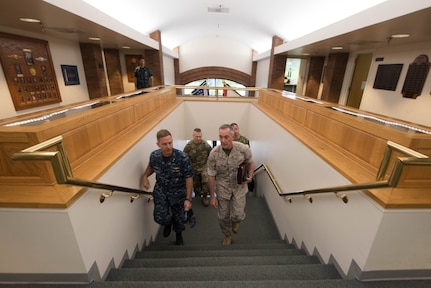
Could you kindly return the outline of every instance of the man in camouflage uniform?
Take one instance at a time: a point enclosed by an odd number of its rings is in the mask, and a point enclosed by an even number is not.
[[[202,139],[202,132],[200,128],[195,128],[193,132],[193,140],[190,140],[186,145],[183,150],[189,157],[192,164],[194,174],[193,181],[193,188],[195,193],[195,197],[202,197],[202,202],[204,206],[209,206],[208,189],[207,159],[212,148],[206,141]]]
[[[236,141],[244,144],[250,147],[250,142],[248,138],[240,134],[240,130],[238,124],[236,123],[231,123],[230,125],[233,127],[234,131],[234,141]],[[254,183],[254,179],[252,179],[248,185],[248,190],[252,192],[254,189],[255,184]]]
[[[237,123],[231,123],[230,125],[233,127],[234,131],[234,141],[237,141],[242,143],[250,147],[250,143],[249,139],[244,136],[240,134],[240,131],[239,127]]]
[[[166,238],[170,235],[172,228],[176,233],[176,245],[185,245],[181,234],[185,229],[185,211],[191,210],[192,206],[191,199],[193,183],[193,170],[188,156],[183,152],[177,149],[173,148],[173,139],[171,133],[167,130],[163,129],[157,132],[157,144],[160,149],[156,150],[151,153],[149,163],[142,178],[142,184],[145,190],[150,190],[150,184],[148,178],[151,174],[156,173],[156,183],[153,190],[154,204],[154,210],[153,214],[155,222],[164,226],[163,234]]]
[[[153,86],[153,74],[151,69],[146,66],[145,65],[145,59],[141,58],[139,61],[139,66],[136,67],[134,71],[135,83],[135,85],[136,89],[140,89],[147,88]]]
[[[208,179],[210,195],[210,202],[212,206],[218,209],[218,218],[220,227],[224,236],[223,245],[231,245],[232,241],[232,232],[236,234],[239,232],[239,223],[245,219],[246,215],[244,211],[246,204],[246,195],[248,191],[247,184],[252,180],[254,169],[254,164],[251,151],[249,147],[241,143],[234,141],[234,131],[232,126],[228,124],[223,124],[219,129],[219,137],[221,144],[217,146],[211,151],[207,161],[208,169]],[[237,172],[238,166],[244,162],[247,163],[247,175],[246,180],[241,184],[237,184]]]

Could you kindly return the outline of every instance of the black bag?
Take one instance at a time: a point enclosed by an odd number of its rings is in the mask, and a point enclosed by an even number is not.
[[[237,173],[237,184],[243,184],[247,179],[247,163],[244,162],[238,166]]]

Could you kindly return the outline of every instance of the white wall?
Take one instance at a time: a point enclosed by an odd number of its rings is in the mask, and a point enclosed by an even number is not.
[[[431,209],[411,210],[385,210],[360,191],[348,192],[349,202],[346,204],[332,193],[321,195],[312,195],[312,204],[302,196],[292,196],[292,204],[279,196],[264,170],[256,175],[256,191],[267,200],[281,237],[304,248],[311,254],[318,254],[326,264],[334,259],[342,274],[348,275],[354,261],[362,272],[370,273],[366,276],[371,279],[379,272],[393,269],[404,270],[405,274],[400,275],[395,272],[389,272],[385,276],[397,277],[410,276],[423,269],[431,269],[431,249],[428,244],[431,236],[431,230],[426,228],[431,220]],[[256,166],[264,162],[269,168],[283,193],[350,184],[346,179],[295,138],[254,107],[250,107],[248,130]]]
[[[2,67],[0,70],[0,100],[2,104],[0,106],[0,119],[11,117],[36,111],[44,110],[46,109],[88,100],[89,99],[83,64],[79,46],[79,43],[50,37],[43,37],[23,31],[18,31],[0,26],[0,31],[7,33],[40,39],[48,41],[53,64],[57,81],[62,99],[62,103],[24,110],[16,112],[14,107],[6,81]],[[78,69],[78,73],[80,81],[80,85],[65,86],[61,70],[61,64],[72,65],[76,65]]]
[[[229,124],[233,122],[237,123],[240,128],[241,134],[248,135],[248,116],[250,107],[241,103],[236,103],[232,102],[228,103],[224,102],[217,103],[211,102],[198,103],[188,102],[183,103],[185,115],[185,124],[184,126],[186,133],[185,135],[186,139],[191,139],[192,132],[194,128],[202,128],[203,138],[207,140],[219,140],[218,128],[223,124]]]
[[[163,61],[164,77],[165,85],[175,85],[175,77],[174,62],[174,58],[164,55],[163,57]]]
[[[197,68],[209,66],[214,66],[225,67],[241,71],[250,75],[252,70],[252,49],[237,41],[223,38],[202,38],[194,41],[190,41],[180,46],[179,51],[179,66],[180,73]]]
[[[270,62],[270,58],[266,58],[262,59],[257,62],[256,79],[256,87],[267,88],[268,86],[268,79]]]
[[[431,107],[431,75],[429,73],[423,88],[422,94],[415,99],[405,98],[402,96],[401,92],[409,65],[414,61],[416,57],[422,54],[426,54],[431,62],[431,41],[414,45],[406,45],[393,48],[389,47],[376,50],[373,55],[373,59],[370,69],[360,108],[362,110],[368,111],[388,116],[431,127],[431,115],[428,108]],[[378,66],[381,64],[403,64],[401,74],[395,91],[382,90],[373,88],[374,81]],[[383,57],[384,61],[379,62],[373,61],[377,57]]]
[[[109,192],[96,189],[90,189],[68,209],[0,209],[0,224],[2,236],[0,251],[3,259],[9,259],[9,261],[0,261],[0,273],[17,273],[17,281],[25,281],[33,278],[19,273],[40,273],[47,274],[49,281],[58,281],[62,282],[66,279],[86,281],[87,274],[96,263],[100,277],[106,276],[112,262],[117,268],[125,257],[132,257],[135,251],[142,248],[144,244],[148,245],[154,239],[160,226],[153,221],[153,202],[147,203],[147,196],[142,196],[130,204],[130,193],[116,192],[102,204],[98,201],[101,192]],[[159,129],[165,128],[171,131],[175,140],[174,146],[182,150],[185,144],[184,113],[183,107],[179,107],[144,137],[99,179],[98,182],[140,189],[140,179],[148,163],[150,153],[158,148],[156,144],[156,134]],[[155,182],[153,175],[150,180],[153,187]]]

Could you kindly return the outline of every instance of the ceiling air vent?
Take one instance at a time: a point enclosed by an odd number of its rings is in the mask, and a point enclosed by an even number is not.
[[[229,13],[229,8],[222,7],[221,5],[217,7],[208,7],[208,13],[222,13],[226,14]]]

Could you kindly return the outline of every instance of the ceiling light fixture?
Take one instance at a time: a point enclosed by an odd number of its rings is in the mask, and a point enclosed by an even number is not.
[[[97,37],[90,37],[87,39],[95,41],[100,41],[101,39]]]
[[[33,18],[19,18],[20,21],[31,23],[41,23],[41,20]]]
[[[122,46],[123,49],[130,49],[130,47],[128,46]]]
[[[208,13],[212,13],[221,14],[219,13],[225,14],[229,13],[229,8],[222,7],[222,5],[217,6],[219,7],[208,7]]]
[[[341,46],[335,46],[330,49],[334,50],[341,50],[344,48]]]
[[[410,34],[406,33],[402,33],[398,34],[395,34],[391,35],[391,38],[405,38],[410,37]]]

